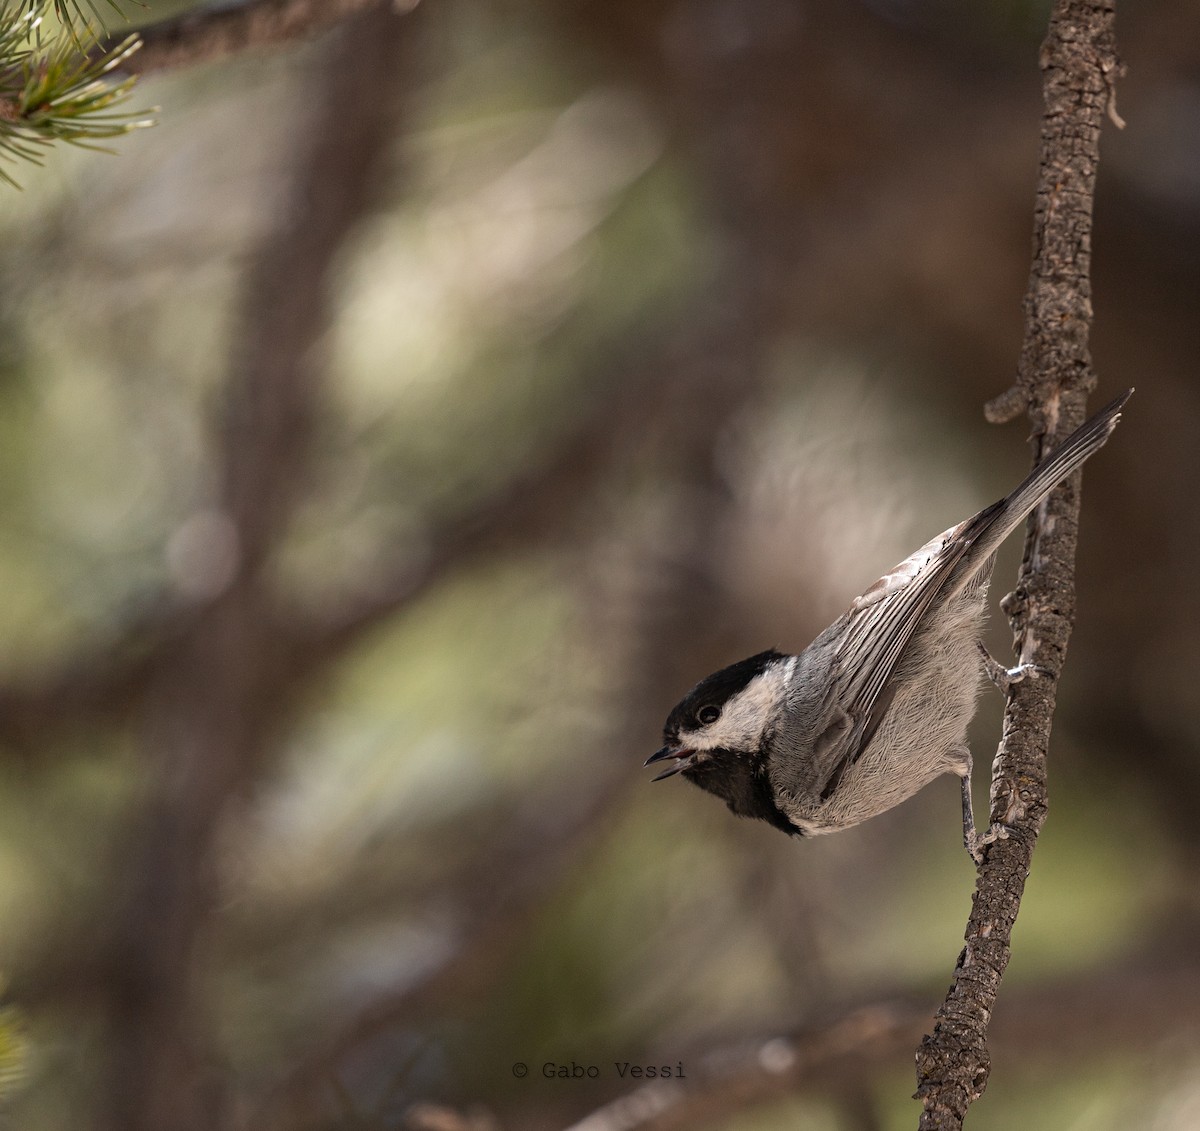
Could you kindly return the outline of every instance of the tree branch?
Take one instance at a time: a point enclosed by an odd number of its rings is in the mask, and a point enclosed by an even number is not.
[[[1047,813],[1046,758],[1057,688],[1074,616],[1074,564],[1079,512],[1079,475],[1059,487],[1032,517],[1016,592],[1005,600],[1021,664],[1035,664],[1046,676],[1019,682],[1010,689],[1001,743],[993,770],[991,820],[1009,834],[991,846],[978,875],[972,911],[950,989],[917,1053],[918,1096],[924,1103],[921,1131],[959,1129],[969,1106],[984,1093],[990,1071],[987,1032],[999,986],[1011,953],[1011,937],[1035,843]],[[1035,224],[1035,255],[1024,305],[1025,333],[1016,387],[987,406],[989,419],[1002,422],[1026,407],[1035,428],[1035,462],[1084,420],[1086,395],[1096,384],[1087,347],[1091,320],[1090,261],[1093,198],[1103,118],[1112,112],[1113,84],[1120,70],[1115,51],[1115,0],[1056,0],[1041,58],[1044,102]]]
[[[250,49],[272,47],[312,36],[357,13],[390,4],[400,7],[394,0],[217,0],[199,6],[181,15],[138,29],[144,46],[121,67],[122,74],[144,74],[218,60]],[[100,54],[125,37],[126,32],[122,31],[106,39],[92,54]],[[415,6],[415,0],[404,7]]]

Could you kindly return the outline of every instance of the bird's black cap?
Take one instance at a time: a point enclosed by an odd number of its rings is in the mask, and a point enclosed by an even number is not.
[[[709,705],[721,707],[733,696],[744,689],[750,681],[760,674],[773,662],[785,658],[782,653],[772,649],[760,653],[731,665],[707,677],[696,685],[671,712],[664,727],[664,737],[669,743],[677,741],[681,729],[694,729],[701,725],[697,715],[702,708]]]

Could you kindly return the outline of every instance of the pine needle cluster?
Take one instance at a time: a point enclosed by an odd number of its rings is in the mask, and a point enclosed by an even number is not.
[[[124,108],[136,80],[133,76],[121,78],[114,74],[142,44],[135,33],[109,49],[101,49],[102,15],[93,0],[10,0],[0,12],[0,179],[15,187],[18,183],[2,162],[29,161],[39,165],[46,149],[59,141],[102,150],[98,143],[154,123],[148,113]],[[44,25],[52,18],[57,26],[50,32]],[[115,0],[107,0],[108,5],[118,11]]]

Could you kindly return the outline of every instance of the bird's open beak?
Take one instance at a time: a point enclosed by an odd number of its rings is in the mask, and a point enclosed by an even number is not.
[[[691,760],[696,752],[687,748],[674,748],[670,746],[664,746],[648,758],[644,764],[648,766],[669,758],[677,760],[670,766],[654,777],[652,781],[662,780],[678,773],[692,764]]]

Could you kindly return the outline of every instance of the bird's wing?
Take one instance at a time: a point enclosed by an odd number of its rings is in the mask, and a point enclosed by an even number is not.
[[[822,763],[830,767],[821,796],[829,797],[844,772],[868,747],[886,713],[895,690],[890,679],[910,640],[944,588],[970,584],[987,565],[1002,540],[1056,486],[1104,444],[1119,421],[1122,407],[1132,393],[1130,388],[1063,440],[1009,495],[930,541],[883,577],[857,599],[839,623],[842,632],[834,662],[834,675],[826,708],[829,724],[815,743]]]
[[[826,752],[830,768],[821,795],[829,797],[844,773],[870,744],[892,700],[890,678],[911,638],[985,523],[989,509],[942,533],[879,579],[853,603],[845,616],[843,633],[834,661],[836,691],[834,717],[840,721]]]

